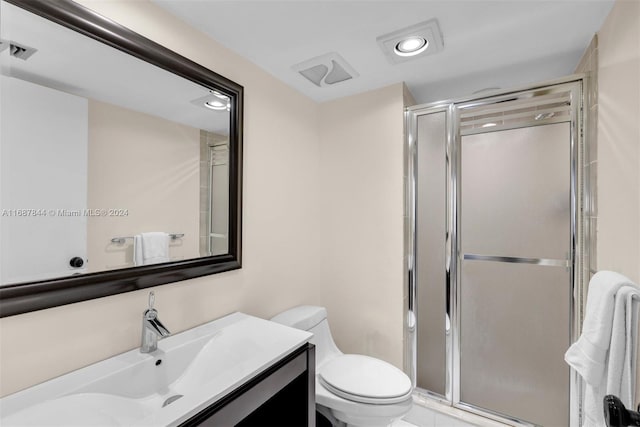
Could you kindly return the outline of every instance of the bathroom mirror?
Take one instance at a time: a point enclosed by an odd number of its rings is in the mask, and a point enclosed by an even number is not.
[[[3,0],[1,4],[0,45],[0,313],[2,317],[240,268],[243,87],[70,0]]]

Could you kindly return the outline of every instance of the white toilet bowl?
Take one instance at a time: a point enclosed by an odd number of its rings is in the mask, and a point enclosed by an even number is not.
[[[313,306],[299,306],[286,311],[272,318],[272,321],[314,333],[311,341],[316,347],[316,402],[318,411],[330,420],[334,426],[356,426],[379,427],[388,426],[394,421],[405,415],[412,407],[412,388],[410,379],[400,370],[384,361],[363,355],[343,354],[334,343],[330,332],[325,308]]]

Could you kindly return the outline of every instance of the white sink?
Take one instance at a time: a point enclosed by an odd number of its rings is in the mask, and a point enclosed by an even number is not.
[[[136,349],[0,399],[0,426],[100,426],[115,425],[166,426],[179,424],[207,407],[309,340],[312,334],[240,313],[235,313],[160,341],[157,352],[144,355]]]

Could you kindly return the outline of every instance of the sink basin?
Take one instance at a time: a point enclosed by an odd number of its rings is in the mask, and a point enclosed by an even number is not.
[[[309,340],[312,334],[241,313],[234,313],[225,317],[159,341],[157,352],[143,355],[136,349],[0,399],[0,426],[76,426],[135,425],[146,426],[177,425],[204,409]]]

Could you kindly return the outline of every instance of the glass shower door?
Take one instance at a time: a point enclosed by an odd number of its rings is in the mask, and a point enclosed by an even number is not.
[[[571,122],[556,123],[465,135],[460,138],[459,192],[459,246],[460,258],[458,290],[459,312],[459,375],[458,404],[545,426],[569,426],[569,370],[562,357],[570,343],[570,307],[571,279],[569,255],[571,246]]]
[[[409,110],[407,117],[407,230],[406,327],[407,369],[421,398],[469,411],[510,425],[523,426],[580,426],[580,381],[564,362],[564,352],[578,336],[586,273],[583,254],[585,249],[584,214],[580,209],[585,201],[583,122],[581,118],[582,82],[571,81],[517,92],[509,92],[457,102],[434,103]]]

